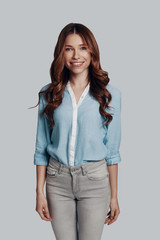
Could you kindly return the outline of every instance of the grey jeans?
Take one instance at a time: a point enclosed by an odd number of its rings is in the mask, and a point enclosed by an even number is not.
[[[109,208],[111,194],[109,178],[109,174],[106,163],[105,159],[98,161],[92,161],[82,165],[78,166],[67,166],[50,157],[49,164],[47,167],[46,186],[46,196],[49,210],[51,218],[52,218],[51,225],[56,238],[56,240],[100,240],[103,230],[104,224]]]

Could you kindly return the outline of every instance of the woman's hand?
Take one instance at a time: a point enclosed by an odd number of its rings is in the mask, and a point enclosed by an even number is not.
[[[52,221],[52,218],[51,218],[49,213],[48,206],[46,198],[43,193],[37,193],[36,198],[36,210],[39,214],[42,219],[48,221]]]
[[[119,206],[118,203],[118,199],[116,198],[112,198],[110,202],[110,210],[107,215],[108,216],[105,221],[106,222],[104,223],[109,225],[116,221],[116,219],[117,219],[120,212]]]

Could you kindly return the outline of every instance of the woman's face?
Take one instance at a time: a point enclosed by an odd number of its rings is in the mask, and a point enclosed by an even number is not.
[[[91,55],[88,48],[84,43],[81,37],[77,34],[70,34],[66,37],[65,41],[64,56],[64,63],[67,68],[73,73],[75,74],[79,74],[86,71],[87,74],[88,72],[88,68],[90,64],[91,59]]]

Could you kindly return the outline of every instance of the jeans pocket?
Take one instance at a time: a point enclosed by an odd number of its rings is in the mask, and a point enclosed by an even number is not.
[[[98,180],[102,180],[108,177],[109,175],[108,168],[107,170],[106,163],[105,165],[101,165],[93,169],[88,170],[87,173],[87,177],[89,180],[93,180],[97,181]]]
[[[58,170],[50,167],[48,165],[47,170],[47,175],[48,177],[52,177],[52,178],[57,176]]]

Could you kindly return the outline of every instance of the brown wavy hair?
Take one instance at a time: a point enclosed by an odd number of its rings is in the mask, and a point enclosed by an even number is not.
[[[54,120],[53,115],[54,111],[62,102],[62,96],[66,86],[69,79],[69,70],[65,67],[63,55],[65,46],[64,45],[66,37],[70,34],[76,33],[82,38],[85,44],[87,44],[89,50],[91,54],[91,62],[89,66],[88,77],[90,84],[90,93],[100,104],[99,110],[101,115],[104,117],[105,125],[112,121],[112,115],[106,112],[104,108],[112,108],[109,104],[112,99],[112,96],[106,87],[110,80],[108,76],[108,72],[102,70],[100,63],[100,57],[98,45],[95,38],[93,34],[87,27],[82,24],[78,23],[70,23],[64,27],[61,31],[58,37],[58,40],[55,47],[54,54],[54,59],[50,67],[50,71],[51,83],[47,89],[38,93],[39,97],[38,103],[35,107],[40,104],[40,94],[44,94],[47,104],[43,110],[42,115],[46,114],[46,115],[50,121],[50,130],[54,125]]]

